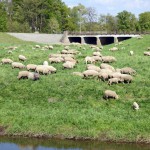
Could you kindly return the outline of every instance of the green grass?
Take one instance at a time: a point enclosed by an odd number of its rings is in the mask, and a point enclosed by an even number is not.
[[[121,141],[127,141],[134,142],[132,141],[150,142],[150,66],[149,68],[150,58],[143,55],[143,53],[149,45],[150,39],[150,35],[145,35],[143,39],[139,40],[135,38],[125,41],[123,46],[127,49],[114,52],[107,51],[112,45],[105,46],[102,52],[103,55],[111,55],[117,57],[117,62],[111,64],[116,68],[119,68],[127,66],[131,67],[137,71],[137,74],[131,84],[121,84],[109,86],[106,82],[99,81],[95,79],[90,79],[86,80],[70,74],[74,71],[85,71],[84,57],[88,55],[92,55],[92,50],[86,45],[86,50],[82,50],[76,46],[71,47],[81,51],[82,55],[77,55],[76,58],[80,61],[76,68],[69,70],[62,70],[62,64],[51,64],[58,69],[56,74],[46,76],[42,75],[39,81],[23,80],[18,80],[17,77],[19,70],[17,69],[11,69],[11,65],[0,65],[0,126],[6,127],[6,133],[11,134],[32,135],[36,134],[43,135],[62,135],[67,138],[77,137],[106,140]],[[19,41],[17,39],[9,38],[10,36],[0,33],[0,55],[0,59],[5,58],[10,58],[15,61],[18,61],[18,55],[21,54],[25,55],[28,59],[24,64],[26,65],[30,63],[41,64],[44,60],[48,60],[48,55],[51,53],[56,53],[64,48],[62,45],[54,45],[54,50],[43,51],[39,49],[35,50],[31,49],[34,43]],[[103,92],[107,89],[115,90],[120,97],[118,100],[105,101],[103,98]],[[11,39],[18,47],[12,54],[8,54],[5,47],[13,45],[8,42]],[[135,100],[140,106],[139,111],[135,111],[130,107]],[[131,57],[129,54],[130,49],[134,51],[135,55]],[[54,102],[48,102],[48,99],[54,99]],[[7,37],[8,38],[4,40],[3,37]],[[100,65],[100,62],[95,65]]]

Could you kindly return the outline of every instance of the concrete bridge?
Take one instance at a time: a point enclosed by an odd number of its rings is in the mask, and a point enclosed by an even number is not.
[[[88,44],[99,45],[106,45],[119,42],[124,40],[131,39],[129,38],[140,36],[137,34],[138,35],[130,34],[123,35],[125,34],[121,35],[67,35],[65,36],[64,34],[64,38],[62,42],[65,43],[72,43],[74,42],[84,44],[84,43]]]

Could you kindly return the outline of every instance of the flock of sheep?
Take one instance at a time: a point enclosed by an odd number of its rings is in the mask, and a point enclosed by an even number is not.
[[[110,65],[110,63],[116,62],[117,60],[115,57],[111,56],[104,56],[101,54],[103,47],[98,47],[93,45],[89,47],[94,50],[92,56],[86,56],[85,59],[84,58],[86,70],[82,72],[74,72],[71,74],[76,75],[82,77],[83,79],[87,79],[91,77],[98,78],[96,79],[106,82],[106,80],[108,85],[123,83],[131,83],[136,72],[135,70],[129,67],[126,67],[118,69]],[[65,46],[63,50],[59,53],[51,53],[48,57],[49,63],[48,62],[47,60],[43,61],[43,64],[39,65],[33,64],[29,64],[25,66],[22,62],[26,61],[27,59],[25,56],[21,55],[18,56],[19,62],[15,62],[12,60],[8,58],[4,58],[1,60],[2,64],[11,64],[12,68],[27,69],[23,71],[19,71],[17,79],[25,78],[34,80],[38,80],[40,78],[40,74],[46,75],[49,74],[56,73],[57,69],[51,65],[48,64],[56,63],[63,63],[62,65],[63,69],[72,69],[77,66],[79,62],[76,58],[76,56],[81,54],[81,52],[74,49],[70,49],[70,47],[69,46]],[[118,99],[119,97],[115,91],[107,90],[104,93],[103,98],[107,99],[111,98]],[[137,110],[139,109],[139,105],[135,102],[133,103],[133,107],[136,111]],[[45,45],[42,49],[48,49],[53,50],[54,46],[49,46]],[[109,49],[111,51],[118,51],[118,47],[114,47]],[[40,45],[36,45],[33,49],[40,49],[41,47]],[[101,65],[96,67],[95,63],[100,61]],[[79,44],[75,44],[80,48],[85,49],[85,47],[81,47],[83,46]],[[146,55],[150,56],[150,52],[148,51],[149,52],[144,52],[144,55]],[[130,51],[130,56],[134,55],[133,51]],[[11,49],[10,51],[9,49],[8,53],[12,53]],[[124,44],[121,42],[117,44]],[[13,50],[17,47],[14,48],[13,46],[12,50]],[[148,47],[148,50],[150,50],[150,47]],[[122,49],[124,48],[123,46]]]

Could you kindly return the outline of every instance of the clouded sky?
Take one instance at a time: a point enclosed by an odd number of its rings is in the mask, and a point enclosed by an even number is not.
[[[123,11],[123,10],[127,10],[127,11],[131,12],[137,16],[141,13],[146,11],[150,11],[150,0],[61,0],[67,5],[70,7],[76,6],[80,3],[84,5],[86,7],[93,7],[95,8],[97,13],[100,14],[105,14],[109,13],[113,15],[117,15],[117,13]]]

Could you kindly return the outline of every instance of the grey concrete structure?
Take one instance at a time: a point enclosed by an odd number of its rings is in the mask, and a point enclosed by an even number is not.
[[[61,39],[63,36],[63,34],[47,34],[31,33],[8,33],[8,34],[20,39],[26,41],[31,41],[41,43],[47,44],[51,44],[60,43]]]
[[[65,40],[70,43],[71,43],[75,42],[83,44],[86,43],[86,44],[101,45],[106,45],[119,42],[127,39],[131,39],[129,38],[140,36],[138,35],[129,34],[125,35],[67,35],[66,39],[67,39],[69,40]]]

